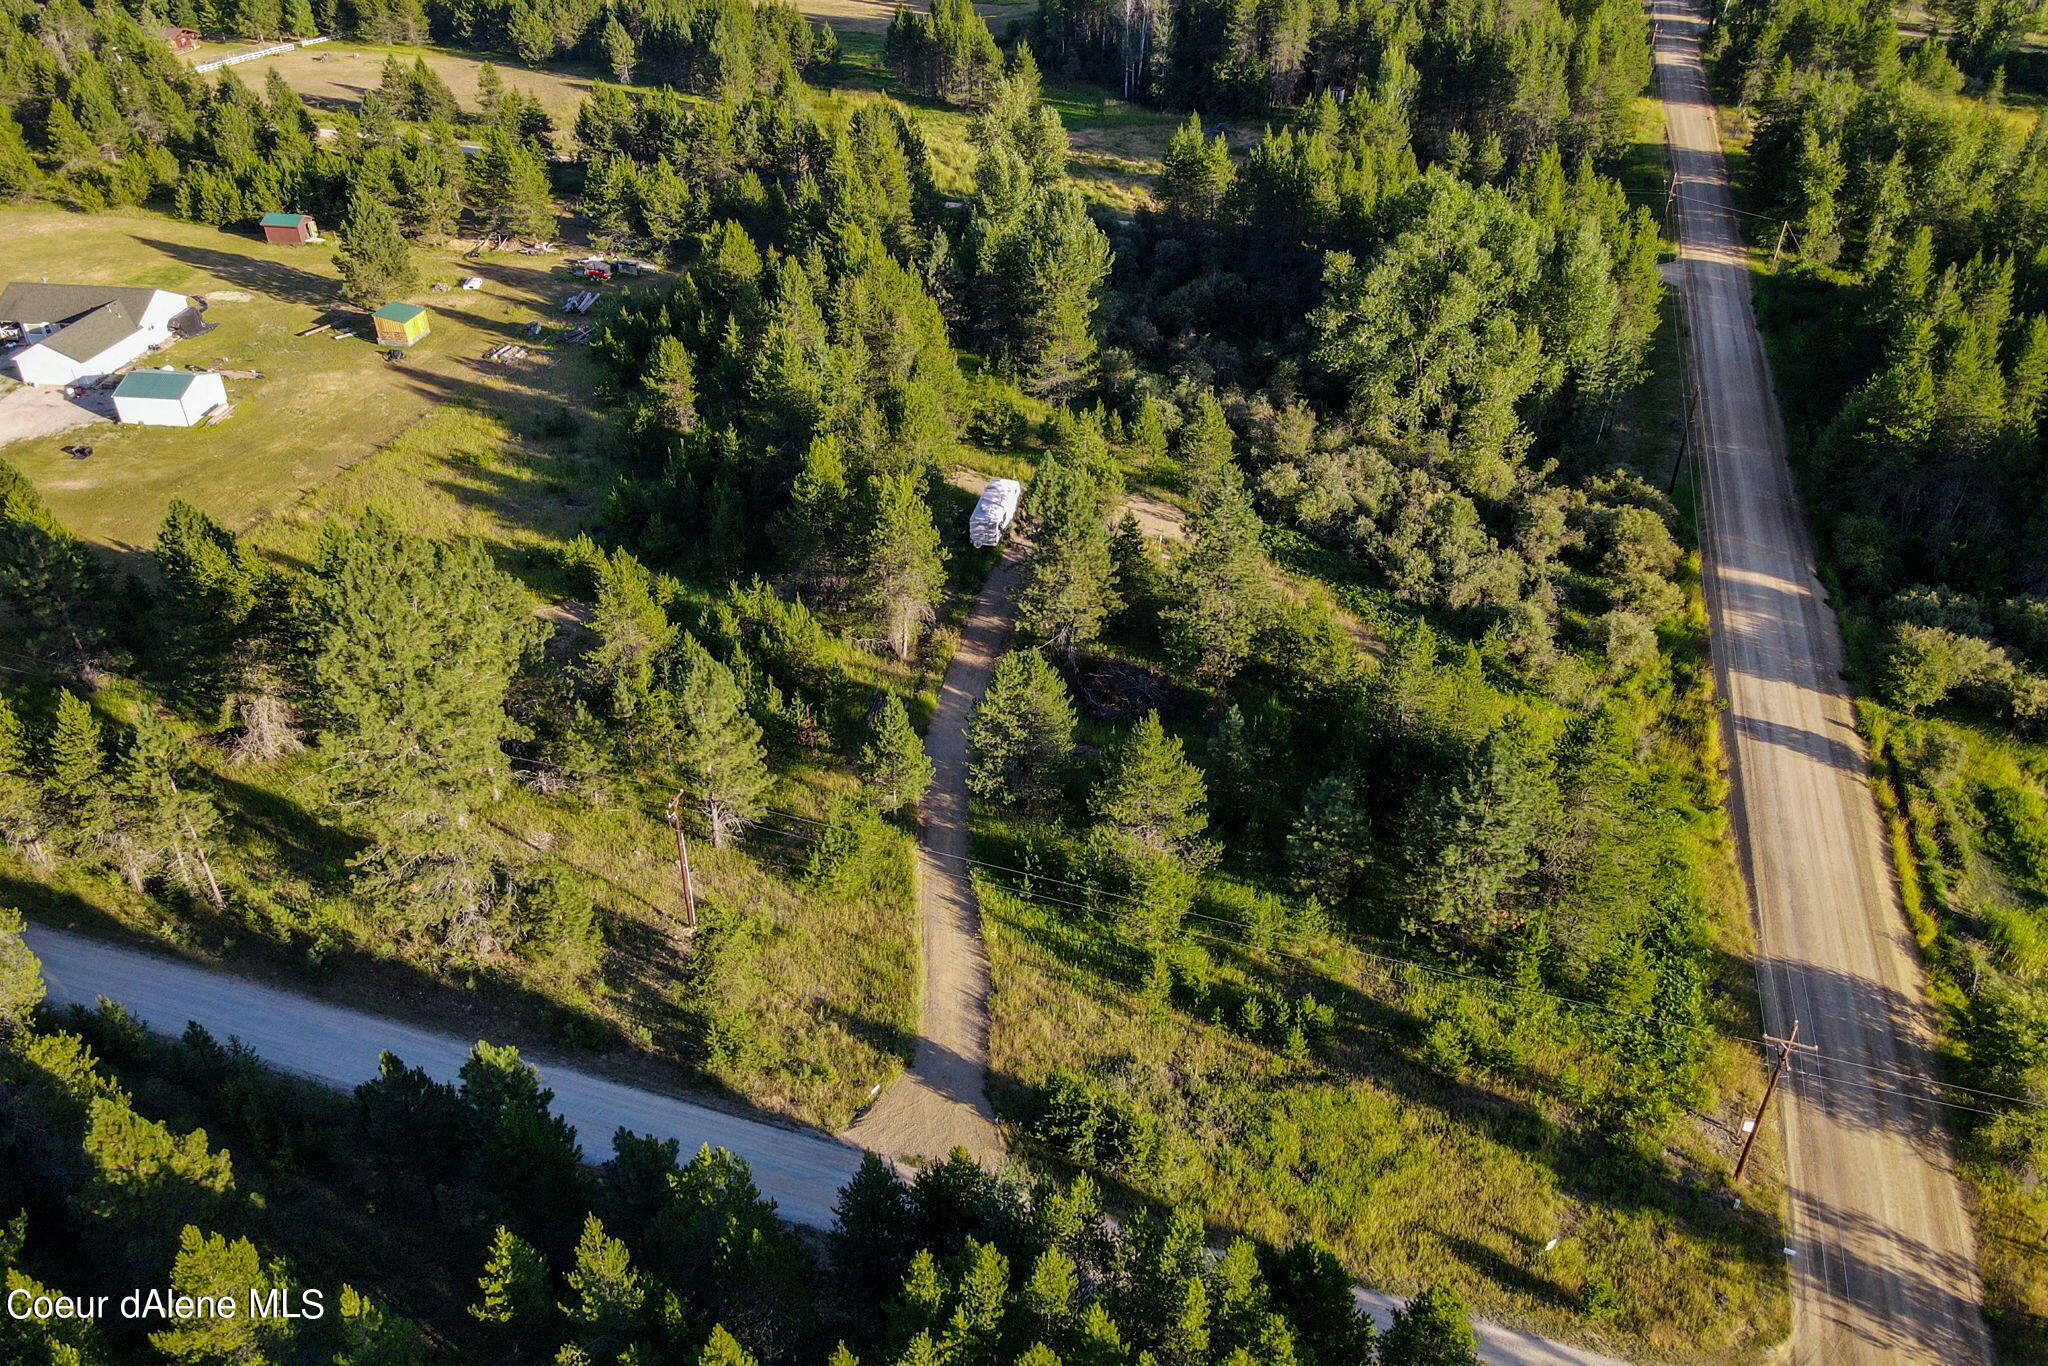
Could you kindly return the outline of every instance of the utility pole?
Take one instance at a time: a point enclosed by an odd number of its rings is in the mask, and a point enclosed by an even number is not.
[[[1769,269],[1774,273],[1781,255],[1789,229],[1789,220],[1781,220],[1781,229],[1776,241]]]
[[[1667,498],[1674,496],[1676,482],[1684,468],[1686,460],[1691,451],[1693,430],[1695,419],[1696,400],[1688,384],[1685,399],[1685,412],[1681,433],[1681,443],[1667,487]]]
[[[1800,1021],[1795,1021],[1789,1036],[1783,1040],[1766,1035],[1764,1040],[1778,1049],[1755,1117],[1751,1122],[1731,1180],[1740,1180],[1782,1073],[1794,1051],[1813,1053],[1819,1050],[1813,1045],[1799,1043]]]
[[[682,817],[683,792],[679,789],[667,805],[666,814],[675,836],[677,868],[684,901],[687,927],[693,931],[697,926],[696,908],[692,878]]]

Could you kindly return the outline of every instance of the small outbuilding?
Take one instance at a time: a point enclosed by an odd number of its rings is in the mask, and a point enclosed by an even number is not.
[[[194,29],[172,25],[163,27],[163,36],[175,54],[193,51],[197,47],[199,36]]]
[[[310,215],[285,212],[273,212],[262,215],[260,225],[265,240],[272,243],[294,245],[319,241],[316,222]]]
[[[409,303],[391,302],[376,310],[373,316],[376,340],[379,345],[404,347],[412,344],[429,334],[430,317],[424,308]]]
[[[128,372],[112,394],[116,416],[121,423],[191,428],[209,413],[226,403],[225,387],[219,373],[145,369]]]

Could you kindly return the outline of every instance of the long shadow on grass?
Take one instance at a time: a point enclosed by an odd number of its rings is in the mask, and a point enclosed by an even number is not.
[[[365,842],[325,822],[304,804],[291,797],[223,772],[211,774],[211,785],[223,800],[229,820],[259,835],[268,842],[281,861],[314,884],[333,889],[345,878],[348,860],[365,847]]]
[[[339,297],[335,280],[294,266],[246,254],[136,236],[135,242],[203,270],[230,284],[281,302],[316,305],[332,305]]]
[[[1671,1219],[1720,1258],[1758,1265],[1775,1262],[1776,1222],[1764,1211],[1731,1212],[1711,1193],[1636,1149],[1623,1134],[1607,1135],[1592,1121],[1562,1129],[1529,1103],[1495,1089],[1462,1081],[1432,1068],[1418,1056],[1429,1020],[1389,1000],[1314,971],[1279,971],[1234,945],[1213,945],[1209,952],[1267,987],[1313,986],[1316,996],[1338,1012],[1338,1038],[1317,1066],[1268,1083],[1270,1089],[1319,1086],[1365,1076],[1412,1107],[1428,1110],[1553,1170],[1565,1192],[1583,1202],[1629,1214],[1656,1214]],[[1099,996],[1128,1007],[1135,980],[1131,957],[1108,943],[1108,924],[1088,912],[1041,907],[1042,916],[1010,927],[1075,971],[1105,985]],[[1029,1111],[1038,1099],[1018,1087],[994,1089],[1005,1101]],[[1480,1272],[1508,1284],[1497,1268],[1466,1257]],[[1209,1027],[1193,1016],[1184,1016],[1189,1030]],[[1546,1084],[1533,1076],[1527,1083],[1533,1090]]]

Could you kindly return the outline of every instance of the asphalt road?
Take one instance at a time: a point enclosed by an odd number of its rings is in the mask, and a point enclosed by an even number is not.
[[[1973,1238],[1945,1135],[1924,1080],[1933,1074],[1931,1025],[1920,963],[1898,902],[1843,670],[1843,639],[1818,577],[1811,533],[1787,462],[1784,432],[1751,303],[1750,272],[1698,52],[1702,26],[1695,11],[1676,0],[1655,0],[1657,80],[1678,187],[1679,273],[1696,405],[1695,437],[1706,477],[1704,539],[1713,659],[1723,696],[1736,821],[1758,930],[1759,977],[1768,1032],[1783,1038],[1795,1024],[1820,1053],[1794,1065],[1780,1111],[1790,1192],[1793,1361],[1828,1366],[1918,1362],[1957,1366],[1989,1361]]]
[[[377,1075],[381,1053],[389,1051],[439,1080],[453,1083],[474,1042],[314,1000],[196,965],[33,924],[24,938],[42,962],[51,1004],[93,1004],[101,995],[119,1001],[157,1032],[175,1035],[194,1019],[220,1039],[237,1037],[273,1066],[331,1086],[348,1088]],[[859,1165],[860,1151],[819,1133],[775,1125],[628,1086],[532,1055],[525,1055],[555,1094],[554,1109],[576,1128],[587,1160],[601,1161],[610,1155],[612,1135],[619,1129],[679,1140],[686,1156],[706,1143],[733,1152],[750,1163],[758,1187],[792,1223],[829,1228],[838,1192]]]
[[[997,1165],[1004,1149],[986,1095],[989,1019],[989,969],[980,930],[979,908],[968,874],[969,832],[967,774],[969,722],[1012,631],[1021,567],[1020,548],[1014,535],[973,605],[945,675],[924,745],[935,777],[919,808],[917,872],[922,954],[920,1029],[912,1064],[843,1135],[846,1141],[907,1164],[963,1148],[988,1167]]]

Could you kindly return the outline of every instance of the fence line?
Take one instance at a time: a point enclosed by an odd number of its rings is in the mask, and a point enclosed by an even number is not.
[[[319,36],[301,41],[287,42],[202,63],[194,64],[191,69],[196,73],[204,73],[242,63],[288,52],[306,46],[331,40],[326,36]]]

